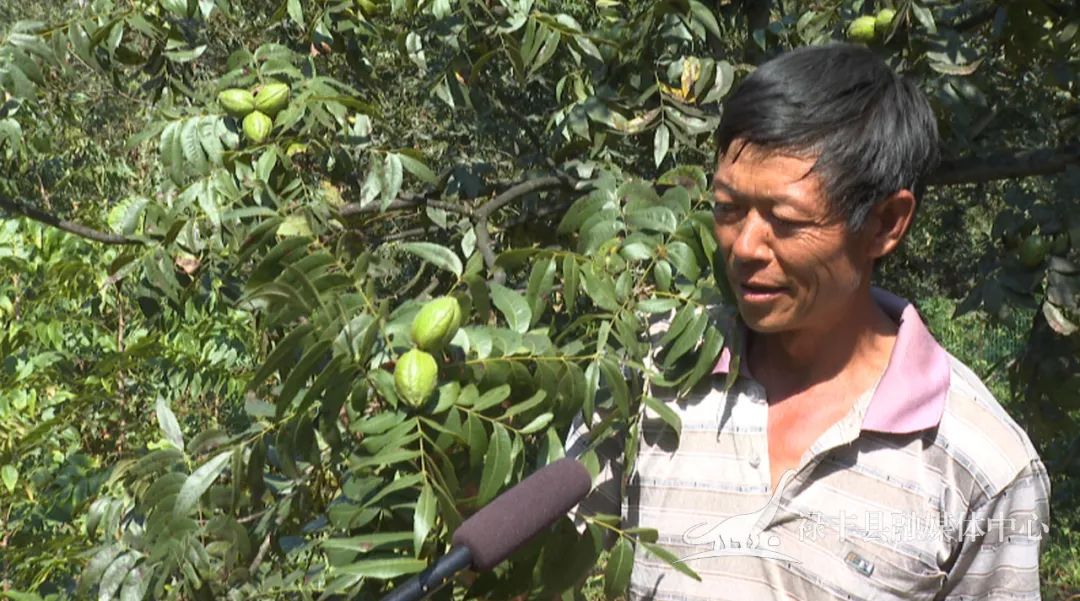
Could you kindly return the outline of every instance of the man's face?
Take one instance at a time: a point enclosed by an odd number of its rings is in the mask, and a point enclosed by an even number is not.
[[[829,211],[821,182],[817,174],[811,174],[812,159],[758,151],[749,145],[739,152],[739,143],[733,143],[726,156],[720,160],[713,182],[715,200],[714,219],[716,236],[724,259],[726,274],[737,299],[740,314],[749,328],[757,332],[773,333],[825,326],[841,320],[850,300],[871,272],[873,259],[869,257],[866,238],[849,231],[844,219]]]

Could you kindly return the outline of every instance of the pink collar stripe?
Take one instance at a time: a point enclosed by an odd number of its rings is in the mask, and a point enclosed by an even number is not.
[[[898,334],[889,362],[868,406],[861,425],[862,430],[898,434],[907,434],[934,428],[939,424],[943,413],[950,383],[951,368],[948,354],[937,342],[924,324],[914,305],[899,297],[879,288],[873,288],[872,293],[875,300],[889,316],[898,322]],[[714,374],[726,374],[729,370],[732,358],[731,347],[725,346],[713,371]],[[744,361],[740,361],[740,374],[750,376]]]

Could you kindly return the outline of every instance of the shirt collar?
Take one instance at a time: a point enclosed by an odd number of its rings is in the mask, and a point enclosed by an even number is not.
[[[897,337],[887,366],[873,393],[862,420],[861,430],[899,434],[912,433],[936,427],[940,422],[944,409],[950,382],[951,367],[948,354],[936,341],[925,325],[913,304],[882,289],[872,288],[871,293],[878,304],[898,325]],[[734,352],[742,358],[747,329],[740,320],[736,330],[728,338],[712,373],[725,375],[729,372]],[[751,377],[744,361],[740,360],[740,375]]]

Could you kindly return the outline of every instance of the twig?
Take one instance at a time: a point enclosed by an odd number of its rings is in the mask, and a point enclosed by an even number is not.
[[[96,230],[87,226],[62,219],[14,199],[0,196],[0,207],[61,230],[89,240],[111,245],[140,245],[145,243],[141,240],[107,233]]]
[[[417,298],[425,298],[429,296],[435,289],[439,285],[439,280],[437,276],[432,276],[430,280],[428,285],[421,291]]]
[[[256,570],[261,563],[270,546],[271,538],[271,534],[267,533],[249,569],[249,573],[254,574]]]
[[[400,231],[377,239],[373,242],[373,246],[377,246],[387,242],[409,238],[415,236],[425,234],[436,230],[435,228],[421,227]]]

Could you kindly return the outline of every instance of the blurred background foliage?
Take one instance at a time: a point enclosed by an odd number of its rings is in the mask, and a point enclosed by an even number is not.
[[[729,89],[762,61],[789,48],[844,39],[854,18],[893,8],[897,16],[865,42],[930,95],[941,126],[944,155],[905,247],[881,266],[878,283],[915,301],[944,346],[975,369],[1032,436],[1054,479],[1053,522],[1043,564],[1045,597],[1064,600],[1080,592],[1080,426],[1080,8],[1062,0],[822,0],[595,0],[284,0],[60,0],[29,3],[0,0],[0,594],[15,599],[304,599],[376,596],[441,553],[460,519],[533,470],[559,457],[567,426],[576,414],[609,416],[591,425],[597,438],[636,440],[645,380],[686,389],[703,376],[723,343],[705,308],[724,306],[715,278],[707,180],[714,154],[711,136]],[[613,516],[598,516],[580,537],[564,522],[491,574],[464,577],[441,598],[620,597],[629,572],[612,568],[603,547],[617,539],[620,566],[635,552],[666,556],[649,531],[622,531]],[[397,357],[411,347],[408,326],[423,301],[443,294],[458,298],[466,324],[438,360],[440,391],[418,410],[399,402],[391,374]],[[225,88],[256,89],[275,81],[291,88],[265,139],[254,141],[216,99]],[[659,343],[643,336],[649,318],[672,313],[681,327]],[[644,357],[658,351],[659,366],[645,369]]]

